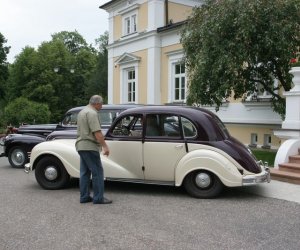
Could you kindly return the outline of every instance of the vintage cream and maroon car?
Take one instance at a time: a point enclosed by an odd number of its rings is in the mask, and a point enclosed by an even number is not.
[[[183,185],[187,192],[192,196],[199,198],[209,198],[217,196],[222,190],[224,186],[233,187],[261,183],[270,181],[270,175],[268,167],[255,159],[250,150],[230,135],[221,120],[214,114],[204,109],[193,107],[171,106],[147,106],[124,111],[115,121],[106,134],[106,141],[110,149],[110,156],[101,156],[106,181],[116,181],[179,186]],[[40,143],[32,150],[30,163],[25,166],[26,173],[35,170],[36,181],[45,189],[59,189],[65,187],[70,177],[79,178],[79,156],[75,149],[75,139],[63,139]]]

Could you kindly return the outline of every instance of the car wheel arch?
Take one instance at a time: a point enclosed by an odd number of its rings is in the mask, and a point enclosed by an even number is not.
[[[223,155],[218,152],[210,150],[205,149],[201,149],[192,151],[187,154],[179,161],[175,170],[175,186],[181,186],[184,180],[190,173],[201,170],[210,172],[219,178],[222,183],[226,186],[230,186],[232,187],[237,186],[241,186],[242,180],[242,176],[238,170],[236,165]]]
[[[56,189],[60,189],[66,186],[70,178],[70,176],[61,160],[57,157],[55,155],[49,154],[42,154],[35,163],[34,166],[36,179],[39,184],[45,189],[55,190]]]
[[[48,157],[53,157],[60,161],[60,162],[64,167],[64,168],[69,175],[70,177],[79,178],[79,170],[77,171],[75,170],[77,169],[70,165],[70,163],[66,162],[64,158],[59,154],[52,153],[46,152],[43,153],[37,156],[36,157],[32,163],[32,170],[36,170],[35,169],[37,165],[43,158]]]

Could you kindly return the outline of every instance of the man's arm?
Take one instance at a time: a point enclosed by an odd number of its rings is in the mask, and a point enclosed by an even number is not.
[[[108,156],[109,154],[109,149],[104,139],[104,137],[101,131],[97,131],[93,133],[95,134],[94,135],[97,141],[101,144],[102,148],[103,154]]]

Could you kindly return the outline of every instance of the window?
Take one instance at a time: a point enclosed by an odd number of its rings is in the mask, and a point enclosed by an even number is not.
[[[247,101],[260,101],[258,100],[268,101],[270,100],[272,96],[271,93],[268,92],[261,83],[256,82],[255,84],[255,88],[253,92],[247,92],[247,95],[244,100]],[[274,78],[273,85],[273,89],[275,89],[279,86],[278,85],[279,80]],[[278,90],[274,90],[275,93],[278,93]]]
[[[78,113],[77,112],[75,113],[70,113],[66,115],[62,122],[62,123],[64,126],[68,126],[77,125],[77,117]]]
[[[127,98],[129,103],[134,103],[136,99],[135,92],[136,94],[135,83],[135,70],[133,69],[127,71],[127,92],[128,96]]]
[[[185,101],[186,97],[186,86],[185,71],[185,67],[184,63],[176,63],[178,64],[174,64],[174,101]]]
[[[185,67],[184,55],[184,51],[181,49],[177,50],[176,50],[168,52],[166,54],[168,58],[168,103],[174,103],[178,102],[183,103],[186,101],[187,93],[188,93],[187,84],[188,80]]]
[[[142,135],[142,116],[136,115],[138,116],[135,116],[129,115],[120,120],[115,126],[112,131],[112,135],[114,136],[129,137],[141,137]]]
[[[139,91],[138,87],[139,83],[138,84],[139,74],[138,76],[139,71],[139,67],[140,57],[128,53],[124,53],[118,60],[116,60],[115,64],[120,66],[120,102],[123,103],[136,103],[140,100],[138,95]]]
[[[104,110],[102,109],[98,114],[100,118],[101,126],[105,125],[109,125],[110,126],[119,114],[119,111],[114,111]]]
[[[135,14],[128,16],[124,18],[124,35],[127,35],[137,32],[137,15]]]
[[[257,143],[258,137],[256,133],[251,133],[251,142],[249,146],[256,147],[257,145]]]
[[[187,138],[195,137],[197,135],[197,131],[194,124],[189,120],[183,117],[182,118],[181,120],[183,129],[184,137]]]
[[[270,148],[271,146],[271,135],[269,134],[264,134],[264,146],[263,144],[262,148]]]
[[[189,138],[193,137],[197,135],[197,131],[193,123],[189,120],[183,117],[181,119],[181,127],[180,124],[180,117],[173,115],[161,114],[159,115],[153,114],[149,115],[147,115],[146,120],[146,135],[147,137],[156,136],[160,136],[167,137],[170,139],[175,138],[173,139],[177,139],[181,137],[181,131],[182,131],[185,138]]]
[[[146,118],[146,136],[149,137],[156,136],[154,137],[160,136],[178,138],[181,136],[180,134],[179,117],[175,115],[168,115],[160,114],[162,115],[154,114],[148,114]]]

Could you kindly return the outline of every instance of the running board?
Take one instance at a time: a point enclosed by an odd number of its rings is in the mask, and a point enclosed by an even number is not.
[[[157,181],[151,180],[135,179],[117,178],[105,178],[106,181],[122,182],[131,183],[146,184],[157,185],[174,186],[175,186],[175,182],[171,181]]]

